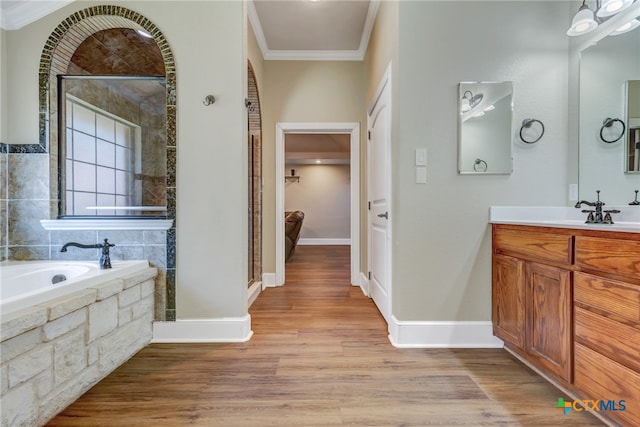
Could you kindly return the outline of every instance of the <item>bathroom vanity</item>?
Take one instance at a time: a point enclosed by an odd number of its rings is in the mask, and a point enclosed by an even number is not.
[[[594,413],[622,425],[640,425],[640,223],[630,222],[611,227],[604,225],[585,225],[583,221],[567,219],[557,220],[532,219],[511,221],[492,217],[492,317],[494,334],[504,341],[506,349],[576,400],[596,400],[613,401],[613,405]]]

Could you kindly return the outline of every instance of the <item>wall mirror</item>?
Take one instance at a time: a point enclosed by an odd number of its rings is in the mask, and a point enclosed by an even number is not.
[[[58,76],[59,124],[60,216],[166,216],[166,124],[165,77],[97,76]]]
[[[627,132],[628,136],[625,142],[625,172],[630,173],[640,173],[640,80],[632,80],[627,82],[626,87],[626,93],[627,97],[626,102]]]
[[[458,103],[458,174],[510,174],[512,170],[512,106],[513,86],[512,82],[463,82],[459,84]]]
[[[601,198],[609,205],[627,205],[634,197],[634,190],[640,189],[640,169],[638,165],[638,129],[640,125],[640,92],[639,88],[640,72],[640,28],[626,33],[607,36],[580,52],[580,65],[579,156],[579,199],[594,200],[597,190],[601,190]],[[607,119],[618,120],[610,127],[603,127]],[[602,135],[607,140],[612,141],[621,136],[617,141],[609,143],[603,141]]]

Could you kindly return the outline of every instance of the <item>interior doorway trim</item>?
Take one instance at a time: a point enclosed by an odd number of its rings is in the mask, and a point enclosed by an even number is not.
[[[360,150],[360,124],[356,122],[310,123],[293,123],[281,122],[276,124],[276,245],[275,286],[280,286],[284,284],[285,278],[284,237],[284,219],[285,149],[285,134],[350,134],[350,228],[351,250],[351,285],[360,285],[359,265],[360,255]]]

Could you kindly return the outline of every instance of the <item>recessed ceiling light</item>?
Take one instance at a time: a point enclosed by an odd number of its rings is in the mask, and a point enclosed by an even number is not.
[[[151,34],[144,30],[139,29],[137,30],[136,30],[138,34],[146,38],[152,38],[153,36]]]

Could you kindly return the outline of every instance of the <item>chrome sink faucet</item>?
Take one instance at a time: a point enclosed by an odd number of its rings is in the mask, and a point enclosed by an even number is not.
[[[587,209],[581,211],[584,213],[588,213],[589,214],[585,223],[590,224],[614,224],[611,215],[613,213],[619,213],[620,211],[615,209],[607,210],[603,210],[603,206],[606,204],[600,200],[600,190],[597,190],[597,202],[591,202],[583,200],[576,203],[575,208],[580,208],[583,204],[595,207],[595,210],[591,210]],[[603,217],[603,211],[605,215]]]
[[[115,244],[109,243],[108,239],[104,238],[104,243],[92,244],[87,245],[74,242],[69,242],[64,244],[59,252],[67,252],[67,248],[70,247],[87,248],[85,249],[99,248],[103,250],[100,257],[99,262],[100,269],[108,269],[112,268],[110,258],[109,248],[115,246]]]

